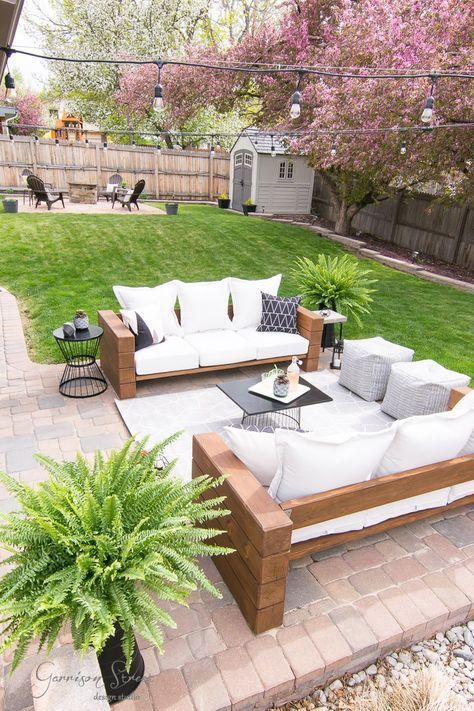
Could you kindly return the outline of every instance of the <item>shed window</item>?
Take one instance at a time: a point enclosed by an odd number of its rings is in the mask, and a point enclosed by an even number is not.
[[[244,162],[245,166],[251,167],[252,165],[252,154],[250,153],[245,153],[244,158]]]
[[[234,166],[241,166],[243,161],[243,157],[242,153],[238,153],[240,154],[236,154],[234,160]]]
[[[294,163],[291,161],[282,161],[279,165],[279,179],[293,179],[294,175]]]

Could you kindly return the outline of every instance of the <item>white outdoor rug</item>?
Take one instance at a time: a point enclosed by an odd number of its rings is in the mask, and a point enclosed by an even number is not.
[[[148,436],[151,444],[159,442],[175,432],[183,430],[182,436],[165,451],[167,459],[178,459],[175,472],[187,481],[191,474],[192,435],[212,431],[221,434],[226,425],[240,425],[242,411],[215,386],[182,392],[114,401],[130,433],[138,439]],[[366,402],[338,384],[338,378],[329,370],[303,374],[304,378],[333,398],[333,402],[309,406],[301,408],[301,429],[326,434],[348,431],[375,431],[387,426],[394,420],[381,411],[379,404]]]

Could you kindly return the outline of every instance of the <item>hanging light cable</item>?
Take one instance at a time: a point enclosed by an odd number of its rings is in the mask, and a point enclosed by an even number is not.
[[[301,100],[302,96],[300,90],[300,86],[302,78],[305,72],[300,70],[298,73],[298,80],[296,88],[291,98],[290,118],[294,120],[299,117],[301,112]]]
[[[430,93],[426,100],[424,108],[421,117],[421,121],[424,123],[431,123],[433,115],[434,105],[434,93],[435,83],[437,79],[437,75],[434,71],[431,75],[431,84]]]
[[[161,70],[164,64],[165,63],[161,61],[157,61],[156,65],[158,69],[158,80],[154,90],[154,96],[153,107],[154,111],[161,111],[163,108],[163,88],[161,84]]]

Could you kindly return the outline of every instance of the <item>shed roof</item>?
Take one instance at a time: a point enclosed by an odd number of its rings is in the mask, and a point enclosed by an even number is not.
[[[257,153],[262,154],[271,154],[272,136],[271,132],[262,131],[256,128],[245,128],[242,132],[240,137],[245,136],[249,138]],[[284,155],[288,154],[288,146],[285,140],[280,136],[273,135],[273,145],[277,155]]]

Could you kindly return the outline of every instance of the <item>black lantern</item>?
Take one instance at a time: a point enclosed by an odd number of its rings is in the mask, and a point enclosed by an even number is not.
[[[340,370],[341,368],[341,363],[342,355],[344,347],[344,339],[336,339],[334,342],[332,357],[330,364],[330,368]]]

